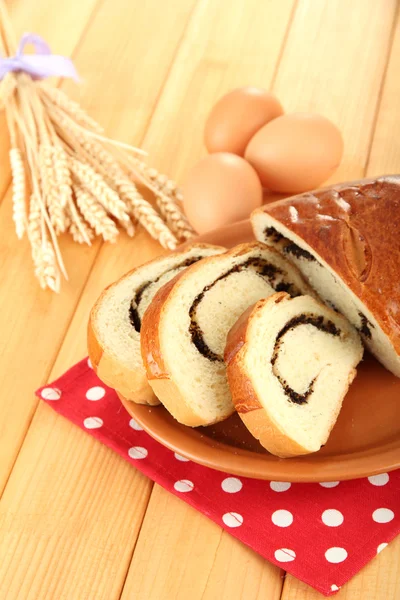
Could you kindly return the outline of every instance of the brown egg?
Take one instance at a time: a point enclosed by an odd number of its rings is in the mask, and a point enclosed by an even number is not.
[[[236,89],[223,96],[212,109],[206,122],[204,136],[205,146],[210,153],[223,151],[229,152],[243,156],[248,143],[253,136],[260,128],[271,120],[283,114],[283,109],[280,103],[273,95],[262,89],[250,86]]]
[[[183,186],[183,202],[186,215],[196,231],[201,234],[246,218],[256,208],[262,204],[262,187],[256,173],[249,163],[237,155],[226,153],[215,153],[203,159],[192,168]]]
[[[264,186],[277,192],[298,193],[316,188],[332,175],[340,163],[343,152],[343,141],[340,131],[333,123],[323,116],[305,113],[295,113],[281,116],[267,124],[255,134],[246,148],[245,157],[256,170]]]

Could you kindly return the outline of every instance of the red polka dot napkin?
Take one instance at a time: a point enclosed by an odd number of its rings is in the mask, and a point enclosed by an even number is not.
[[[135,467],[169,491],[190,504],[268,560],[281,567],[326,595],[333,594],[391,541],[400,532],[400,470],[353,481],[303,484],[262,481],[231,476],[196,464],[167,449],[151,438],[127,413],[113,390],[104,386],[96,376],[87,360],[83,360],[52,384],[40,389],[37,394],[58,412],[117,452]]]

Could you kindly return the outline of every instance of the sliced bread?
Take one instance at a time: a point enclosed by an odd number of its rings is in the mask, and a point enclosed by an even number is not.
[[[190,267],[160,290],[144,314],[141,341],[142,356],[149,382],[157,396],[173,416],[181,423],[191,426],[207,425],[226,419],[234,410],[228,385],[223,357],[227,333],[240,315],[251,304],[280,290],[285,290],[294,296],[305,293],[312,293],[297,270],[275,250],[259,243],[251,243],[238,246],[226,253],[208,258]]]
[[[103,382],[116,389],[126,398],[139,403],[155,405],[159,403],[147,381],[140,353],[140,338],[142,315],[157,291],[177,274],[200,259],[226,251],[222,247],[203,244],[194,244],[179,252],[175,252],[156,259],[131,271],[104,291],[92,309],[88,329],[88,344],[89,356],[95,371]]]
[[[277,248],[298,267],[323,301],[346,316],[359,331],[366,346],[387,369],[400,377],[400,269],[398,259],[400,252],[400,176],[387,176],[379,178],[338,185],[285,199],[262,207],[252,214],[252,224],[256,238]]]
[[[363,347],[358,333],[345,318],[308,295],[291,298],[287,293],[278,293],[260,301],[241,316],[228,335],[225,356],[228,380],[234,405],[242,420],[249,430],[269,452],[281,457],[295,456],[318,451],[327,440],[339,414],[343,399],[351,382],[356,374],[356,367],[362,357]]]

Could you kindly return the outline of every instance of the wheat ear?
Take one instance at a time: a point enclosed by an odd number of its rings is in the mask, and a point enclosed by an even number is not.
[[[125,196],[129,199],[132,213],[137,220],[149,233],[153,238],[159,240],[160,244],[165,248],[171,249],[175,249],[177,245],[177,240],[173,233],[171,232],[155,210],[151,206],[140,194],[135,186],[132,183],[125,192]]]
[[[15,223],[16,232],[18,239],[22,238],[27,228],[27,221],[26,198],[25,199],[26,191],[25,170],[21,151],[17,148],[12,148],[9,152],[10,161],[12,176],[12,183],[13,215],[13,219]]]
[[[89,223],[96,233],[97,235],[101,235],[105,241],[115,242],[118,234],[118,230],[114,222],[108,217],[106,212],[104,209],[88,191],[78,186],[73,186],[77,204],[85,220]]]
[[[165,219],[167,224],[180,240],[185,240],[190,239],[196,235],[194,230],[176,201],[176,192],[178,188],[174,182],[165,176],[158,173],[156,169],[148,168],[141,160],[131,157],[121,156],[127,169],[133,171],[136,177],[149,189],[153,192],[156,198],[156,202],[161,214]],[[168,190],[169,187],[174,192],[168,197],[163,190]]]
[[[75,204],[72,200],[69,203],[67,208],[71,223],[69,227],[69,230],[74,240],[80,243],[85,243],[90,246],[91,245],[91,241],[94,237],[94,233],[90,226],[86,223],[84,221]]]
[[[29,209],[28,230],[28,235],[31,247],[33,261],[36,262],[36,256],[41,244],[41,211],[38,203],[33,192],[30,197]]]
[[[53,146],[46,144],[41,144],[39,148],[39,170],[44,198],[49,214],[51,223],[57,235],[65,232],[67,224],[66,219],[66,215],[61,201],[61,197],[58,191],[58,184],[55,173],[55,167],[53,159]]]
[[[52,156],[56,182],[57,182],[60,202],[61,207],[65,209],[69,205],[72,200],[72,183],[70,170],[68,156],[64,148],[60,145],[54,145],[52,148]]]
[[[54,250],[47,236],[41,210],[36,195],[32,192],[30,200],[30,207],[28,229],[28,233],[32,251],[32,256],[35,269],[35,274],[42,288],[48,287],[58,293],[60,289],[60,274],[58,269]]]
[[[126,204],[121,200],[116,192],[108,186],[102,177],[91,167],[71,157],[70,162],[71,170],[84,188],[97,199],[98,202],[112,215],[119,220],[129,220],[129,216],[126,211]]]

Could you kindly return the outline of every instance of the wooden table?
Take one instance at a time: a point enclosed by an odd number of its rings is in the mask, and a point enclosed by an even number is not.
[[[125,461],[35,399],[33,389],[59,375],[85,354],[85,333],[88,311],[103,287],[134,266],[158,253],[160,247],[141,230],[133,240],[122,237],[116,246],[96,243],[89,249],[64,241],[62,246],[70,276],[60,296],[41,291],[33,277],[28,244],[16,240],[11,217],[10,174],[7,160],[8,142],[3,115],[0,115],[0,190],[1,330],[0,485],[3,493],[0,506],[0,600],[76,600],[151,599],[308,600],[320,598],[320,594],[265,561],[200,514],[141,475]],[[68,82],[62,85],[105,126],[110,135],[149,150],[152,164],[179,180],[203,153],[202,130],[208,110],[220,95],[238,85],[253,84],[274,90],[288,111],[316,111],[338,123],[345,138],[345,157],[333,180],[337,181],[400,171],[400,22],[396,0],[67,0],[13,0],[11,12],[18,34],[28,30],[42,34],[57,53],[72,55],[83,81],[79,88]],[[340,600],[400,599],[400,537],[337,594]]]

